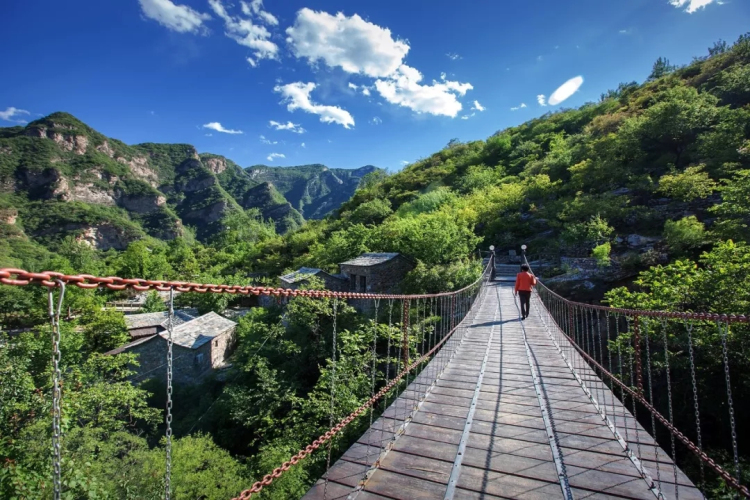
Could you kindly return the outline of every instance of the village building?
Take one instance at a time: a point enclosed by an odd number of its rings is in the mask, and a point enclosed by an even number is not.
[[[310,278],[314,276],[319,278],[324,282],[326,290],[363,293],[391,293],[397,290],[399,284],[404,278],[416,265],[412,260],[399,253],[365,253],[353,259],[339,264],[340,274],[331,274],[317,268],[309,268],[303,267],[293,272],[280,277],[280,283],[283,288],[298,289],[300,285],[308,282]]]
[[[414,269],[416,265],[412,260],[399,253],[365,253],[351,260],[339,264],[341,273],[348,281],[348,291],[363,293],[391,293],[397,290],[398,286],[408,272]]]
[[[182,323],[173,328],[173,379],[175,383],[184,384],[195,383],[213,371],[228,366],[228,358],[234,348],[236,323],[213,312]],[[166,364],[168,344],[167,338],[168,332],[163,331],[149,336],[142,336],[125,345],[106,353],[108,355],[115,355],[126,352],[138,355],[139,366],[134,368],[136,372],[133,378],[140,381],[149,378],[166,379]]]
[[[316,277],[322,281],[327,290],[340,291],[345,291],[347,284],[347,279],[340,275],[333,275],[318,268],[312,268],[302,267],[298,270],[280,277],[280,283],[282,288],[293,289],[298,289],[303,285],[309,283],[310,278]]]
[[[166,330],[168,321],[168,311],[161,312],[134,314],[125,316],[125,321],[126,327],[132,339],[151,336]],[[197,309],[180,309],[174,311],[173,322],[173,326],[177,326],[183,323],[194,319],[199,316]]]

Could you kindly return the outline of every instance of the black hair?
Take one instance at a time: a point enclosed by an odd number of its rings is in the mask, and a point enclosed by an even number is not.
[[[521,266],[521,270],[525,272],[528,272],[530,268],[529,267],[528,265],[524,264],[522,265]]]

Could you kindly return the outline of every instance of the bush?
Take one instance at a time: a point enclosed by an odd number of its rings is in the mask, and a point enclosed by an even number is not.
[[[693,249],[700,247],[705,244],[707,235],[703,224],[694,216],[690,216],[676,221],[666,221],[664,229],[664,237],[670,249],[676,253],[681,254]]]
[[[688,167],[683,173],[669,174],[662,176],[659,181],[659,187],[658,191],[664,194],[686,202],[699,198],[705,198],[714,192],[717,186],[715,182],[703,171],[704,165],[697,165],[699,166]]]
[[[596,260],[599,267],[608,267],[611,263],[610,259],[611,245],[608,241],[602,244],[595,247],[592,251],[592,255]]]

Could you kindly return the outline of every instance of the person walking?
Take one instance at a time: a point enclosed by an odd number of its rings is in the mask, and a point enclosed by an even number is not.
[[[517,274],[514,294],[519,296],[521,305],[522,320],[525,320],[529,316],[530,308],[530,299],[533,287],[537,284],[537,280],[533,274],[531,273],[528,265],[525,264],[521,266],[521,272]]]

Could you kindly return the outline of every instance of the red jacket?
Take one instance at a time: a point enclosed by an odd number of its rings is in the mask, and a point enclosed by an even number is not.
[[[515,292],[522,291],[526,291],[530,292],[537,283],[536,278],[529,272],[521,272],[517,274],[515,285]]]

